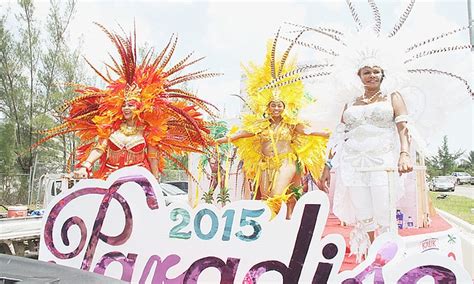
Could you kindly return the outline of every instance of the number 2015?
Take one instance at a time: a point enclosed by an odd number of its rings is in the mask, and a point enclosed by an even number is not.
[[[216,214],[212,210],[204,208],[198,211],[194,219],[194,231],[199,238],[203,240],[209,240],[215,237],[217,233],[219,225],[219,220]],[[241,230],[235,233],[235,236],[240,240],[248,242],[256,240],[259,238],[261,231],[261,225],[256,221],[250,218],[257,218],[263,214],[264,209],[252,210],[246,209],[242,209],[242,212],[240,220],[240,227],[242,228],[248,226],[252,227],[252,233],[247,235]],[[190,224],[191,220],[189,212],[182,208],[175,208],[170,213],[170,220],[175,221],[181,221],[169,231],[169,238],[188,239],[191,237],[191,231],[186,231],[186,227]],[[222,236],[222,241],[229,241],[231,236],[232,229],[235,213],[235,209],[227,209],[221,217],[225,219],[224,230]],[[211,223],[209,232],[202,232],[201,223],[204,217],[208,217]]]

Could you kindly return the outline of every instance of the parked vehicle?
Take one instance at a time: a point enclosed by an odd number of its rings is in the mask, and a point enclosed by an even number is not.
[[[188,191],[188,181],[182,181],[175,180],[177,181],[165,181],[162,183],[170,184],[175,186],[179,188],[183,191],[187,193]]]
[[[187,192],[186,192],[180,188],[172,184],[166,183],[160,183],[160,186],[162,190],[165,200],[165,204],[168,205],[171,203],[176,201],[186,203],[188,202],[188,196]]]
[[[433,178],[430,184],[430,191],[450,191],[454,192],[455,188],[455,180],[450,176],[438,176]]]
[[[72,188],[79,180],[72,178],[71,174],[46,174],[41,176],[39,180],[39,191],[43,193],[44,195],[43,199],[42,208],[46,208],[46,207],[54,197],[62,192]],[[40,206],[40,204],[36,204]]]
[[[0,254],[4,254],[33,257],[37,257],[38,242],[42,224],[42,216],[43,210],[34,210],[29,213],[28,216],[24,216],[12,218],[0,218]],[[39,193],[36,202],[36,206],[40,209],[45,208],[53,198],[61,192],[69,189],[79,180],[73,179],[67,174],[46,174],[40,177],[39,182],[38,189],[43,197],[43,201],[39,199]]]
[[[454,172],[450,175],[454,177],[455,177],[456,181],[457,186],[458,185],[471,183],[471,178],[472,178],[470,174],[465,172]]]

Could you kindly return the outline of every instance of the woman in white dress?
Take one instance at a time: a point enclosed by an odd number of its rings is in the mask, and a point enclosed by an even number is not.
[[[408,130],[417,150],[422,153],[426,149],[424,143],[443,122],[441,113],[446,113],[472,100],[474,93],[468,80],[455,73],[468,74],[468,67],[461,64],[450,64],[448,71],[442,70],[443,62],[465,62],[461,49],[467,51],[473,47],[464,41],[454,40],[453,35],[469,28],[465,27],[442,31],[434,36],[431,30],[426,37],[418,30],[408,30],[402,28],[412,10],[415,1],[408,1],[398,20],[387,32],[382,25],[382,16],[375,1],[369,1],[372,19],[362,19],[353,3],[347,0],[346,4],[356,25],[352,28],[348,26],[340,30],[324,26],[323,22],[316,27],[287,23],[288,33],[300,32],[293,39],[283,38],[297,45],[314,50],[316,54],[311,55],[311,64],[303,65],[289,75],[300,74],[302,79],[312,79],[316,86],[314,92],[315,102],[306,106],[298,116],[310,122],[312,130],[324,127],[335,129],[328,143],[335,155],[328,163],[321,178],[326,187],[330,182],[329,168],[334,166],[336,175],[333,211],[342,221],[356,226],[351,235],[351,251],[359,256],[364,253],[376,233],[385,231],[389,228],[390,213],[388,191],[388,176],[386,172],[362,172],[361,168],[397,168],[401,175],[412,170],[409,147]],[[443,58],[440,62],[435,57],[446,56],[453,51],[460,57]],[[343,107],[341,125],[334,128]],[[408,123],[406,102],[413,118]],[[283,75],[273,80],[279,83],[288,77]],[[432,81],[419,80],[426,75],[433,77]],[[397,198],[403,191],[397,186]],[[422,131],[418,136],[414,124]],[[460,86],[464,87],[467,93],[460,90]],[[402,37],[400,30],[406,30]],[[403,91],[403,97],[396,91]],[[446,43],[435,43],[442,40]]]
[[[373,167],[393,167],[397,165],[399,174],[411,172],[413,168],[410,155],[408,132],[406,125],[407,121],[407,110],[401,95],[396,92],[389,94],[382,93],[380,87],[384,77],[384,70],[377,66],[365,66],[358,70],[358,75],[366,91],[350,103],[346,104],[342,113],[341,124],[334,135],[339,137],[337,144],[332,151],[336,151],[334,158],[327,162],[321,178],[323,185],[328,187],[330,183],[330,170],[334,165],[336,172],[336,183],[333,210],[335,215],[342,221],[355,227],[351,233],[350,240],[351,253],[356,255],[359,262],[375,237],[375,231],[379,234],[388,231],[390,220],[388,179],[386,171],[363,172],[359,168]],[[399,143],[397,143],[396,133],[398,133]],[[399,145],[399,152],[395,149]],[[394,156],[396,152],[398,157]]]

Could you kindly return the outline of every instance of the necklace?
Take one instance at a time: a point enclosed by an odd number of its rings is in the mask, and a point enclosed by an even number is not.
[[[277,117],[277,119],[275,119],[271,117],[270,116],[269,121],[271,126],[278,126],[282,123],[283,119],[282,117]]]
[[[129,136],[136,135],[138,133],[139,129],[135,126],[127,126],[126,124],[122,124],[120,128],[120,130],[125,136]]]
[[[363,94],[361,101],[366,104],[370,104],[371,103],[377,98],[378,98],[381,93],[381,91],[379,90],[370,97],[368,98],[366,97],[366,93]]]
[[[273,129],[276,129],[280,127],[278,126],[280,126],[282,121],[279,121],[279,122],[273,125]]]

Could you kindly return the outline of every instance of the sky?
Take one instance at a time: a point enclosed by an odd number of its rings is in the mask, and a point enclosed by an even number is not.
[[[131,31],[135,20],[138,45],[146,44],[159,50],[166,44],[171,34],[177,33],[179,38],[174,58],[175,63],[190,52],[195,50],[195,58],[206,56],[193,70],[208,69],[212,72],[217,72],[225,74],[217,78],[193,82],[190,86],[201,97],[217,105],[221,110],[221,115],[230,118],[238,117],[240,107],[240,100],[230,95],[238,93],[241,87],[241,64],[247,65],[250,61],[261,63],[264,57],[267,39],[272,39],[278,28],[286,21],[314,27],[325,26],[343,29],[355,27],[345,1],[214,1],[210,2],[198,1],[113,1],[78,1],[76,16],[71,23],[69,45],[76,46],[82,41],[82,54],[96,66],[100,66],[113,48],[105,35],[93,22],[98,22],[111,30],[120,31],[119,25],[127,31]],[[407,32],[404,39],[414,41],[467,25],[468,21],[467,0],[416,1],[412,12],[401,31]],[[429,153],[434,153],[441,142],[443,135],[448,135],[450,149],[473,150],[473,102],[471,100],[450,110],[449,113],[439,113],[444,123],[436,126],[436,131],[429,137],[428,146]],[[446,60],[439,61],[447,67],[443,69],[460,75],[472,83],[473,71],[472,51],[450,53]],[[407,1],[376,1],[382,16],[382,32],[389,33],[407,4]],[[448,95],[454,90],[463,90],[462,84],[438,77],[434,91]],[[370,23],[372,19],[369,6],[366,1],[353,1],[363,23]],[[444,42],[444,46],[469,43],[469,32],[456,34]],[[315,57],[314,52],[300,48],[296,50],[298,60],[311,63]],[[38,17],[45,20],[49,6],[48,1],[36,1]],[[0,6],[5,12],[11,6],[14,13],[15,1],[4,1]],[[14,22],[14,18],[9,14],[10,22]]]

